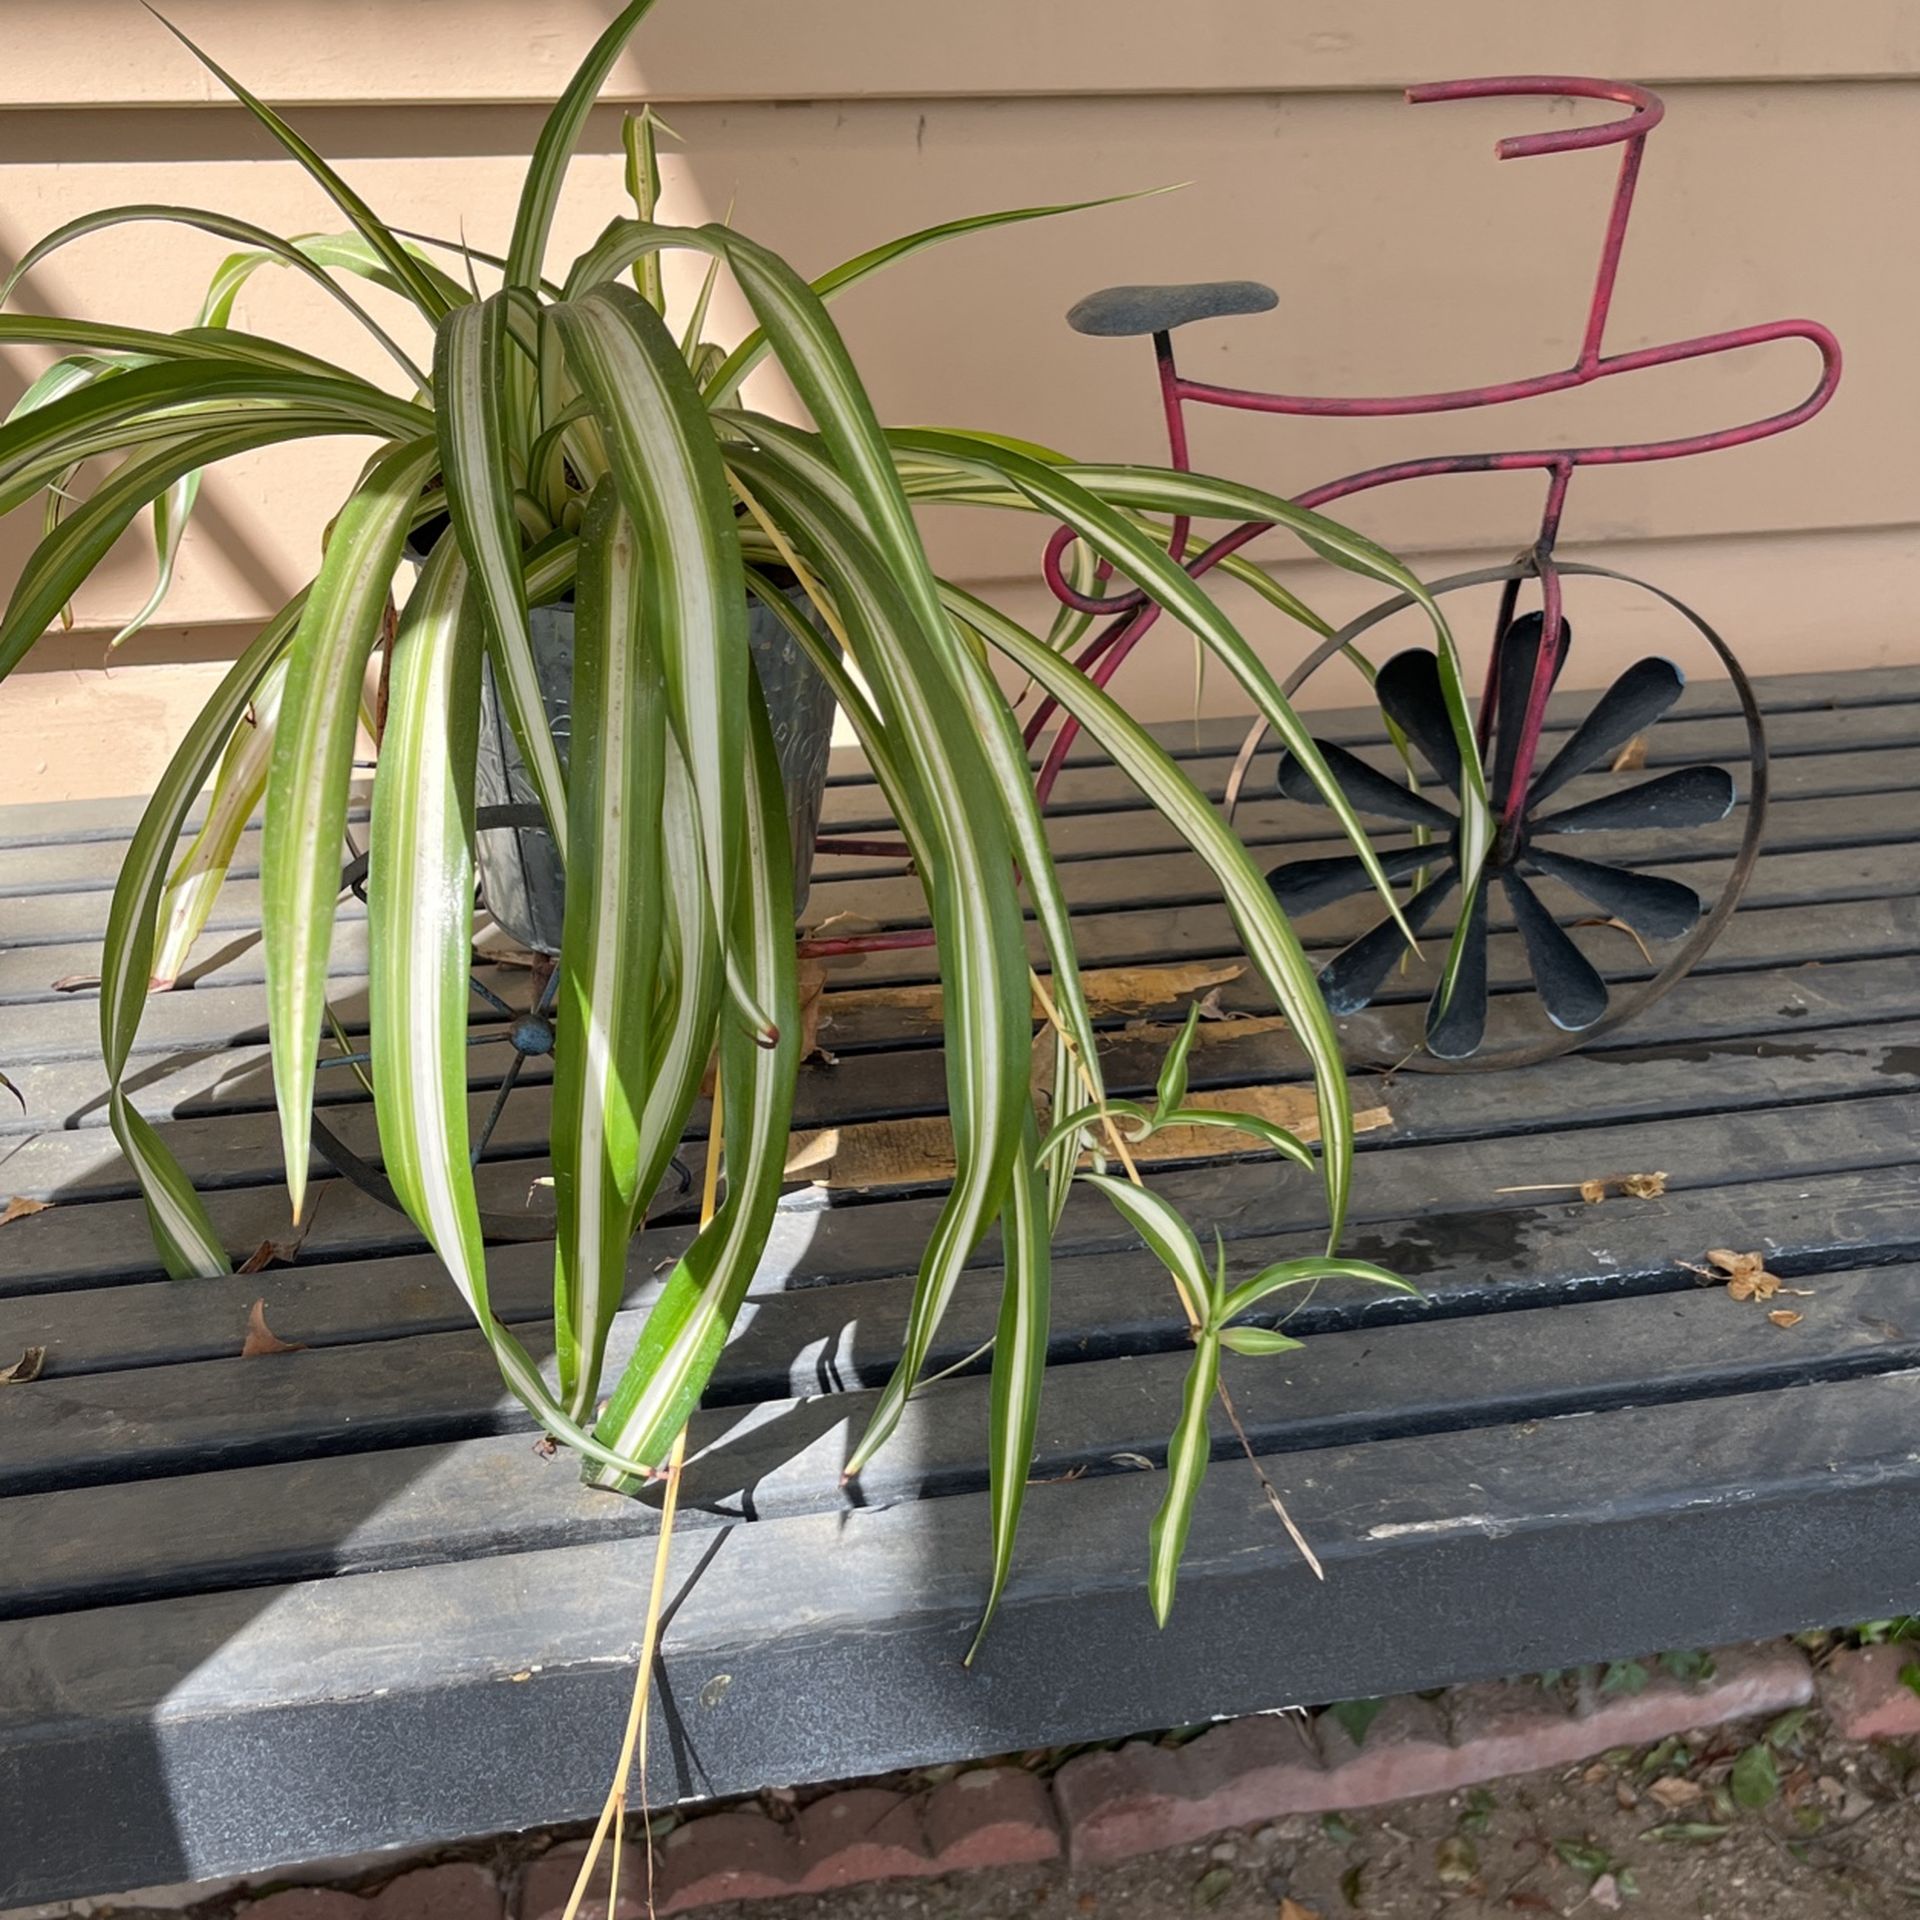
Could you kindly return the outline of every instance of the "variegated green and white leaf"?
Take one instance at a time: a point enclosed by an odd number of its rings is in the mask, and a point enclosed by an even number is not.
[[[168,878],[159,906],[159,931],[152,962],[153,988],[169,988],[184,968],[220,890],[240,837],[264,794],[287,667],[283,654],[263,674],[233,731],[216,774],[202,827]]]
[[[639,536],[609,480],[597,489],[583,525],[576,595],[570,762],[573,860],[569,866],[559,982],[551,1139],[558,1222],[555,1255],[555,1316],[562,1399],[575,1418],[586,1418],[594,1404],[606,1336],[623,1290],[628,1246],[647,1195],[637,1192],[641,1120],[651,1077],[664,878],[661,831],[666,785],[666,702],[658,636],[663,608],[645,603]]]
[[[966,1260],[999,1210],[1030,1104],[1027,1083],[1031,1022],[1025,948],[1011,883],[1011,849],[977,737],[950,722],[957,696],[922,627],[902,601],[897,576],[862,533],[799,476],[758,456],[740,455],[757,491],[763,489],[826,586],[881,717],[900,732],[902,771],[915,781],[910,811],[928,835],[920,865],[934,922],[946,1000],[946,1058],[957,1175],[924,1252],[900,1363],[848,1465],[857,1472],[895,1426]]]
[[[739,543],[720,453],[688,370],[658,313],[625,287],[604,286],[555,311],[571,369],[591,402],[611,459],[614,483],[637,529],[649,570],[661,572],[661,641],[676,736],[691,779],[716,924],[730,927],[745,820],[739,770],[746,752],[746,690],[750,670]],[[747,1017],[764,1026],[765,1010],[746,1005]]]
[[[434,281],[353,189],[276,111],[257,98],[171,22],[156,16],[204,67],[225,87],[322,188],[387,264],[399,286],[430,321],[437,321],[446,311],[446,301]]]
[[[547,719],[534,658],[508,454],[513,439],[508,417],[512,399],[508,377],[510,301],[502,294],[455,309],[440,325],[435,348],[435,415],[448,510],[485,617],[497,685],[516,742],[563,862],[568,858],[570,819],[557,745]]]
[[[1081,1182],[1101,1191],[1173,1277],[1196,1327],[1205,1322],[1212,1289],[1210,1276],[1201,1248],[1182,1215],[1165,1197],[1144,1186],[1096,1172],[1080,1173]]]
[[[1169,1443],[1164,1493],[1149,1532],[1149,1597],[1157,1624],[1164,1628],[1171,1613],[1180,1568],[1194,1509],[1211,1456],[1210,1407],[1219,1379],[1219,1340],[1214,1332],[1199,1334],[1185,1384],[1179,1421]]]
[[[1010,1575],[1025,1490],[1031,1470],[1048,1349],[1051,1284],[1051,1227],[1038,1160],[1035,1128],[1028,1124],[1027,1149],[1010,1182],[1003,1240],[1005,1263],[1000,1311],[994,1340],[990,1401],[989,1464],[993,1567],[989,1595],[968,1657],[969,1664],[984,1638]]]
[[[1247,849],[1181,768],[1112,697],[1009,618],[959,588],[945,590],[963,617],[1073,715],[1207,865],[1220,885],[1246,950],[1288,1017],[1314,1071],[1322,1141],[1322,1173],[1329,1209],[1329,1245],[1337,1244],[1344,1225],[1350,1181],[1353,1131],[1350,1095],[1337,1034],[1318,985],[1316,972]]]
[[[59,617],[76,592],[140,511],[184,474],[234,454],[290,437],[284,425],[265,415],[258,425],[168,439],[123,463],[41,541],[20,572],[0,626],[0,679],[5,677]]]
[[[68,222],[30,247],[0,286],[0,306],[10,299],[19,281],[54,252],[86,236],[125,224],[156,222],[184,226],[242,243],[247,252],[230,257],[216,273],[200,319],[203,325],[225,325],[235,293],[254,269],[271,263],[298,270],[344,307],[377,340],[416,387],[426,387],[428,378],[371,314],[325,272],[317,257],[331,236],[311,236],[288,240],[245,220],[211,210],[187,206],[141,203],[94,210]]]
[[[230,1265],[214,1226],[172,1153],[126,1097],[122,1082],[136,1040],[152,973],[158,905],[180,832],[246,705],[285,650],[302,608],[302,595],[270,621],[230,670],[192,723],[157,784],[124,857],[111,900],[102,955],[100,1006],[102,1057],[109,1084],[109,1121],[140,1182],[156,1244],[169,1273],[180,1279],[226,1273]]]
[[[370,1045],[377,1121],[386,1175],[476,1315],[486,1313],[485,1261],[468,1142],[467,1052],[473,905],[473,784],[478,732],[480,630],[464,560],[453,542],[438,544],[409,600],[394,646],[385,733],[373,800],[368,867]],[[327,698],[310,665],[302,690],[317,720]],[[338,836],[318,843],[324,861]]]
[[[1156,1115],[1156,1129],[1171,1127],[1215,1128],[1240,1132],[1259,1140],[1274,1151],[1307,1167],[1314,1165],[1311,1152],[1298,1138],[1284,1128],[1258,1115],[1222,1108],[1181,1107]]]
[[[749,713],[745,858],[732,940],[751,993],[772,1012],[778,1033],[773,1047],[763,1046],[735,1020],[720,1022],[720,1056],[727,1193],[716,1214],[677,1265],[647,1318],[638,1347],[595,1430],[602,1443],[651,1464],[663,1459],[699,1400],[765,1249],[786,1159],[801,1039],[793,937],[792,851],[783,790],[769,722],[756,686]]]
[[[270,773],[261,854],[261,886],[269,1018],[283,1149],[294,1216],[301,1214],[307,1181],[311,1105],[317,1046],[324,1018],[327,963],[333,928],[361,685],[419,494],[437,462],[434,441],[424,438],[393,449],[380,458],[337,518],[294,639]]]
[[[1359,1260],[1324,1256],[1316,1256],[1274,1263],[1231,1291],[1222,1305],[1222,1321],[1247,1311],[1276,1291],[1329,1279],[1344,1278],[1419,1297],[1419,1290],[1402,1278],[1375,1264]]]
[[[504,269],[508,285],[538,291],[546,249],[565,174],[588,117],[623,48],[652,4],[652,0],[631,0],[596,39],[548,115],[537,141],[523,183]]]

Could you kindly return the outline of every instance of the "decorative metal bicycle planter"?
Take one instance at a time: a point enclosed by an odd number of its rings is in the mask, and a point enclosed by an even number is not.
[[[1194,380],[1176,368],[1172,332],[1199,320],[1271,310],[1278,296],[1256,281],[1106,288],[1077,304],[1068,320],[1081,333],[1153,337],[1172,466],[1186,470],[1188,404],[1294,416],[1374,418],[1475,410],[1583,387],[1603,379],[1779,340],[1806,339],[1821,353],[1821,378],[1800,405],[1757,421],[1666,440],[1439,455],[1363,469],[1295,496],[1310,509],[1397,482],[1463,473],[1539,471],[1547,481],[1537,532],[1516,561],[1432,582],[1436,597],[1495,582],[1503,586],[1476,725],[1498,828],[1482,872],[1499,880],[1554,1036],[1480,1055],[1488,1007],[1488,884],[1473,888],[1462,964],[1445,1005],[1431,1007],[1419,1067],[1506,1066],[1547,1059],[1619,1026],[1669,990],[1707,950],[1739,902],[1759,849],[1768,799],[1765,733],[1752,688],[1734,653],[1700,614],[1652,583],[1554,555],[1571,480],[1576,469],[1667,460],[1748,444],[1804,424],[1828,403],[1841,376],[1840,346],[1830,330],[1811,320],[1780,320],[1609,355],[1602,346],[1646,139],[1665,112],[1658,95],[1636,85],[1578,77],[1512,76],[1439,83],[1409,89],[1411,103],[1531,95],[1615,101],[1631,109],[1623,119],[1499,141],[1501,159],[1621,146],[1621,161],[1578,356],[1564,370],[1486,386],[1402,396],[1330,397],[1255,391]],[[1710,906],[1683,883],[1572,855],[1560,843],[1583,832],[1672,832],[1723,820],[1736,802],[1735,782],[1721,767],[1684,767],[1576,806],[1550,805],[1569,781],[1601,765],[1674,706],[1685,680],[1672,662],[1644,658],[1618,677],[1550,761],[1539,764],[1547,701],[1573,641],[1563,610],[1565,579],[1584,576],[1620,581],[1653,595],[1689,622],[1729,675],[1745,717],[1749,763],[1744,833],[1729,872]],[[1454,817],[1442,806],[1327,742],[1319,742],[1356,811],[1418,830],[1424,842],[1382,855],[1390,877],[1421,882],[1403,912],[1416,931],[1441,909],[1461,879]],[[1649,981],[1619,1000],[1532,890],[1529,874],[1560,882],[1645,940],[1681,940]],[[1374,690],[1383,712],[1444,788],[1457,787],[1461,766],[1443,708],[1435,656],[1416,650],[1382,666]],[[1068,580],[1062,563],[1074,536],[1063,527],[1048,546],[1044,570],[1055,596],[1080,612],[1114,616],[1082,649],[1076,663],[1104,685],[1155,624],[1160,610],[1141,593],[1085,593]],[[1390,919],[1349,944],[1321,974],[1333,1010],[1352,1014],[1373,1000],[1406,948]],[[1270,880],[1289,912],[1305,914],[1368,888],[1360,862],[1349,858],[1281,863]],[[1401,597],[1369,611],[1319,645],[1283,682],[1287,696],[1409,600]],[[1189,556],[1187,521],[1174,521],[1169,551],[1198,577],[1269,529],[1249,521]],[[1078,731],[1071,717],[1055,733],[1039,777],[1049,792]],[[1231,813],[1265,733],[1264,722],[1248,733],[1226,791]],[[1311,784],[1283,761],[1279,789],[1294,799],[1317,798]],[[1538,582],[1540,609],[1518,615],[1520,588]],[[1053,714],[1044,704],[1027,732],[1033,744]]]
[[[1196,380],[1177,370],[1172,333],[1199,320],[1271,311],[1278,295],[1256,281],[1106,288],[1079,302],[1067,317],[1081,333],[1152,337],[1172,467],[1189,469],[1186,409],[1191,404],[1290,416],[1378,418],[1472,411],[1582,387],[1612,377],[1791,338],[1813,342],[1823,362],[1817,385],[1798,406],[1753,422],[1664,440],[1425,456],[1358,471],[1295,496],[1308,509],[1401,481],[1478,472],[1539,471],[1547,487],[1534,537],[1515,561],[1431,582],[1436,598],[1492,583],[1502,587],[1476,725],[1496,827],[1481,872],[1498,883],[1553,1033],[1537,1042],[1482,1051],[1489,1001],[1489,883],[1471,888],[1461,966],[1446,1005],[1429,1008],[1424,1047],[1393,1064],[1434,1071],[1538,1063],[1618,1027],[1668,991],[1707,950],[1739,903],[1760,848],[1769,789],[1764,728],[1753,689],[1734,652],[1701,615],[1655,584],[1554,553],[1575,470],[1673,459],[1747,444],[1798,427],[1826,406],[1841,377],[1840,346],[1828,328],[1807,319],[1768,322],[1611,355],[1601,351],[1644,147],[1665,112],[1658,95],[1632,84],[1578,77],[1514,75],[1410,88],[1411,103],[1529,95],[1619,102],[1631,110],[1623,119],[1499,141],[1501,159],[1621,146],[1621,161],[1578,355],[1568,368],[1493,385],[1411,395],[1340,398],[1248,390]],[[1685,678],[1671,661],[1642,658],[1603,691],[1553,755],[1540,763],[1548,699],[1573,644],[1563,585],[1570,578],[1606,579],[1645,591],[1688,622],[1731,678],[1747,733],[1746,819],[1737,852],[1711,904],[1682,882],[1564,851],[1582,833],[1676,832],[1724,820],[1737,802],[1735,779],[1720,766],[1684,766],[1573,805],[1561,791],[1653,726],[1678,700]],[[1326,741],[1317,742],[1357,812],[1413,830],[1414,843],[1381,854],[1388,877],[1416,888],[1401,911],[1415,931],[1431,923],[1460,888],[1456,819],[1440,801]],[[1415,648],[1385,662],[1373,685],[1383,716],[1444,791],[1457,787],[1461,770],[1432,652]],[[1618,997],[1532,889],[1530,875],[1562,884],[1644,940],[1679,943],[1638,989]],[[1087,594],[1066,577],[1071,531],[1062,527],[1044,552],[1045,579],[1066,607],[1111,618],[1078,652],[1076,664],[1104,687],[1156,624],[1161,609],[1140,590]],[[550,983],[537,976],[529,1008],[511,1007],[478,978],[474,986],[504,1022],[475,1036],[513,1049],[471,1148],[480,1159],[526,1066],[553,1049]],[[1380,992],[1406,949],[1394,921],[1384,918],[1337,954],[1320,978],[1335,1013],[1359,1012]],[[1305,916],[1370,886],[1357,858],[1283,861],[1269,878],[1289,913]],[[1173,519],[1168,552],[1198,579],[1270,529],[1269,521],[1246,522],[1189,553],[1190,521]],[[1403,595],[1366,611],[1304,657],[1282,683],[1287,696],[1410,601]],[[821,958],[931,946],[932,932],[920,930],[803,939],[801,952]],[[392,1203],[385,1178],[316,1119],[315,1140],[342,1173]],[[1035,783],[1044,805],[1079,733],[1068,715],[1050,740]],[[820,836],[817,852],[905,859],[902,841]],[[546,1238],[552,1222],[522,1213],[487,1213],[486,1231],[499,1238]],[[1225,792],[1231,815],[1266,732],[1261,722],[1244,739]],[[482,809],[481,828],[538,826],[538,810],[521,804]],[[1290,799],[1317,800],[1312,784],[1284,759],[1277,786]],[[1043,700],[1025,730],[1035,748],[1057,709]],[[1542,604],[1521,613],[1520,590],[1531,580]],[[364,879],[364,861],[348,868],[347,886]]]

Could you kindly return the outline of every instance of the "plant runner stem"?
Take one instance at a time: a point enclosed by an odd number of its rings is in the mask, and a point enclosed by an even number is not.
[[[687,1427],[683,1424],[673,1443],[668,1465],[644,1633],[621,1750],[609,1791],[561,1918],[575,1920],[610,1828],[613,1841],[606,1912],[616,1913],[628,1785],[638,1756],[647,1882],[647,1914],[654,1914],[653,1859],[647,1774],[647,1742],[652,1670],[657,1651],[669,1554],[685,1457]],[[723,1136],[722,1086],[715,1080],[700,1211],[700,1226],[704,1231],[715,1213]]]

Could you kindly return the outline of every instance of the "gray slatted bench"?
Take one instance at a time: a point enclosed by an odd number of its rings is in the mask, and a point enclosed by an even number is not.
[[[1169,1632],[1156,1635],[1143,1594],[1144,1541],[1184,1363],[1168,1286],[1101,1204],[1070,1204],[1059,1240],[1054,1341],[1019,1573],[980,1661],[960,1666],[986,1582],[985,1383],[976,1368],[929,1389],[851,1503],[837,1469],[899,1341],[910,1269],[935,1204],[926,1190],[796,1192],[783,1209],[747,1319],[700,1416],[674,1564],[652,1782],[659,1797],[714,1795],[1857,1618],[1920,1606],[1920,1214],[1914,1178],[1920,1073],[1920,674],[1882,671],[1766,682],[1777,785],[1769,842],[1743,910],[1691,980],[1598,1049],[1544,1067],[1465,1079],[1360,1075],[1355,1096],[1388,1120],[1360,1138],[1351,1249],[1417,1279],[1425,1304],[1323,1293],[1300,1315],[1304,1352],[1228,1366],[1242,1420],[1328,1570],[1314,1581],[1221,1433]],[[0,1058],[30,1107],[0,1106],[0,1191],[58,1203],[0,1231],[0,1364],[45,1345],[44,1376],[0,1391],[0,1906],[589,1814],[611,1770],[646,1604],[654,1510],[581,1491],[567,1462],[540,1458],[453,1294],[402,1219],[330,1179],[294,1264],[215,1283],[165,1283],[103,1119],[92,1000],[51,984],[92,970],[130,805],[86,805],[0,814]],[[287,1235],[260,1041],[263,1012],[250,839],[196,962],[198,987],[152,1003],[138,1084],[238,1255]],[[1111,1023],[1110,1084],[1144,1086],[1191,985],[1232,962],[1234,936],[1204,877],[1115,775],[1084,755],[1060,783],[1055,832],[1088,966],[1148,969]],[[803,1076],[799,1124],[847,1126],[940,1112],[939,1024],[925,991],[929,955],[866,958],[834,974],[825,1039],[840,1061]],[[1315,1246],[1315,1183],[1242,1158],[1170,1167],[1157,1181],[1226,1236],[1236,1269]],[[1277,1022],[1209,1028],[1196,1086],[1298,1081],[1304,1063]],[[1684,1270],[1713,1246],[1758,1250],[1808,1296],[1789,1330]],[[812,909],[908,925],[921,912],[912,882],[868,860],[825,862]],[[524,1205],[544,1143],[546,1089],[517,1093],[482,1175],[492,1205]],[[1654,737],[1653,763],[1739,755],[1726,689],[1700,683]],[[497,1249],[497,1306],[537,1343],[550,1277],[547,1247]],[[1257,846],[1309,851],[1326,819],[1274,797],[1269,755],[1240,824]],[[999,1292],[988,1245],[943,1330],[933,1365],[959,1361],[989,1333]],[[1511,931],[1494,937],[1494,1043],[1534,1018]],[[1666,1195],[1591,1206],[1532,1184],[1658,1168]],[[1163,738],[1217,793],[1239,729],[1210,722]],[[879,827],[876,794],[848,764],[829,791],[830,831]],[[350,1024],[364,1008],[362,925],[344,916],[333,991]],[[664,1224],[636,1252],[624,1338],[685,1225]],[[326,1088],[343,1139],[370,1149],[370,1115],[349,1075]],[[252,1300],[298,1353],[238,1357]],[[1617,979],[1645,970],[1629,940],[1604,928],[1582,935]],[[1673,847],[1682,878],[1731,846],[1737,823]],[[1369,755],[1384,748],[1378,717],[1352,713],[1321,730]],[[1363,925],[1364,900],[1310,924],[1329,946]],[[1227,1012],[1269,1012],[1244,977],[1221,986]],[[1372,1045],[1392,1008],[1349,1023]]]

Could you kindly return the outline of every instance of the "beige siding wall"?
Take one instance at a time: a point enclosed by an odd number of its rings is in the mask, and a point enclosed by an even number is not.
[[[1849,373],[1833,408],[1805,431],[1729,455],[1580,476],[1566,523],[1569,552],[1651,575],[1703,608],[1756,669],[1913,660],[1920,570],[1920,258],[1909,207],[1920,172],[1920,11],[1907,0],[1839,0],[1824,9],[1761,0],[1453,0],[979,1],[963,10],[906,0],[661,0],[589,130],[557,246],[577,246],[620,208],[618,104],[655,98],[685,142],[667,157],[671,218],[733,217],[812,272],[889,234],[975,209],[1187,182],[1181,191],[963,243],[908,263],[846,301],[840,315],[887,418],[1008,429],[1102,459],[1156,455],[1155,405],[1146,342],[1082,340],[1059,319],[1071,299],[1106,280],[1259,276],[1281,290],[1279,312],[1183,334],[1187,365],[1213,379],[1341,392],[1459,385],[1562,365],[1575,345],[1614,161],[1609,152],[1496,164],[1492,140],[1572,109],[1518,101],[1408,109],[1397,89],[1415,79],[1530,69],[1618,74],[1663,86],[1670,114],[1652,140],[1609,344],[1621,348],[1784,314],[1826,319],[1847,345]],[[608,9],[578,0],[176,0],[179,22],[296,121],[392,222],[499,247],[538,118]],[[0,692],[11,748],[0,797],[129,790],[148,776],[214,671],[313,567],[320,528],[365,447],[322,444],[238,461],[209,480],[167,617],[103,674],[103,638],[145,597],[144,556],[131,540],[78,605],[76,626]],[[13,0],[0,14],[0,260],[75,213],[127,200],[216,205],[285,232],[337,225],[337,215],[131,0]],[[1196,459],[1284,490],[1405,453],[1683,431],[1778,410],[1812,383],[1812,351],[1789,345],[1476,417],[1348,423],[1200,416]],[[220,243],[146,226],[83,242],[32,274],[17,304],[169,326],[188,321]],[[1356,500],[1349,515],[1431,574],[1510,555],[1537,509],[1536,479],[1449,479]],[[1037,529],[949,512],[929,528],[943,566],[1034,615]],[[286,275],[257,278],[242,301],[242,320],[373,370],[351,325]],[[1575,605],[1582,678],[1677,636],[1651,603],[1608,592]],[[1188,651],[1172,638],[1127,681],[1143,710],[1178,713],[1193,700]],[[1275,542],[1259,556],[1324,611],[1356,611],[1366,596]],[[11,578],[38,524],[31,510],[0,526],[0,566]],[[1297,653],[1296,632],[1253,610],[1247,622],[1276,664]],[[39,363],[18,354],[0,372],[14,393]],[[1204,702],[1231,704],[1216,674]]]

